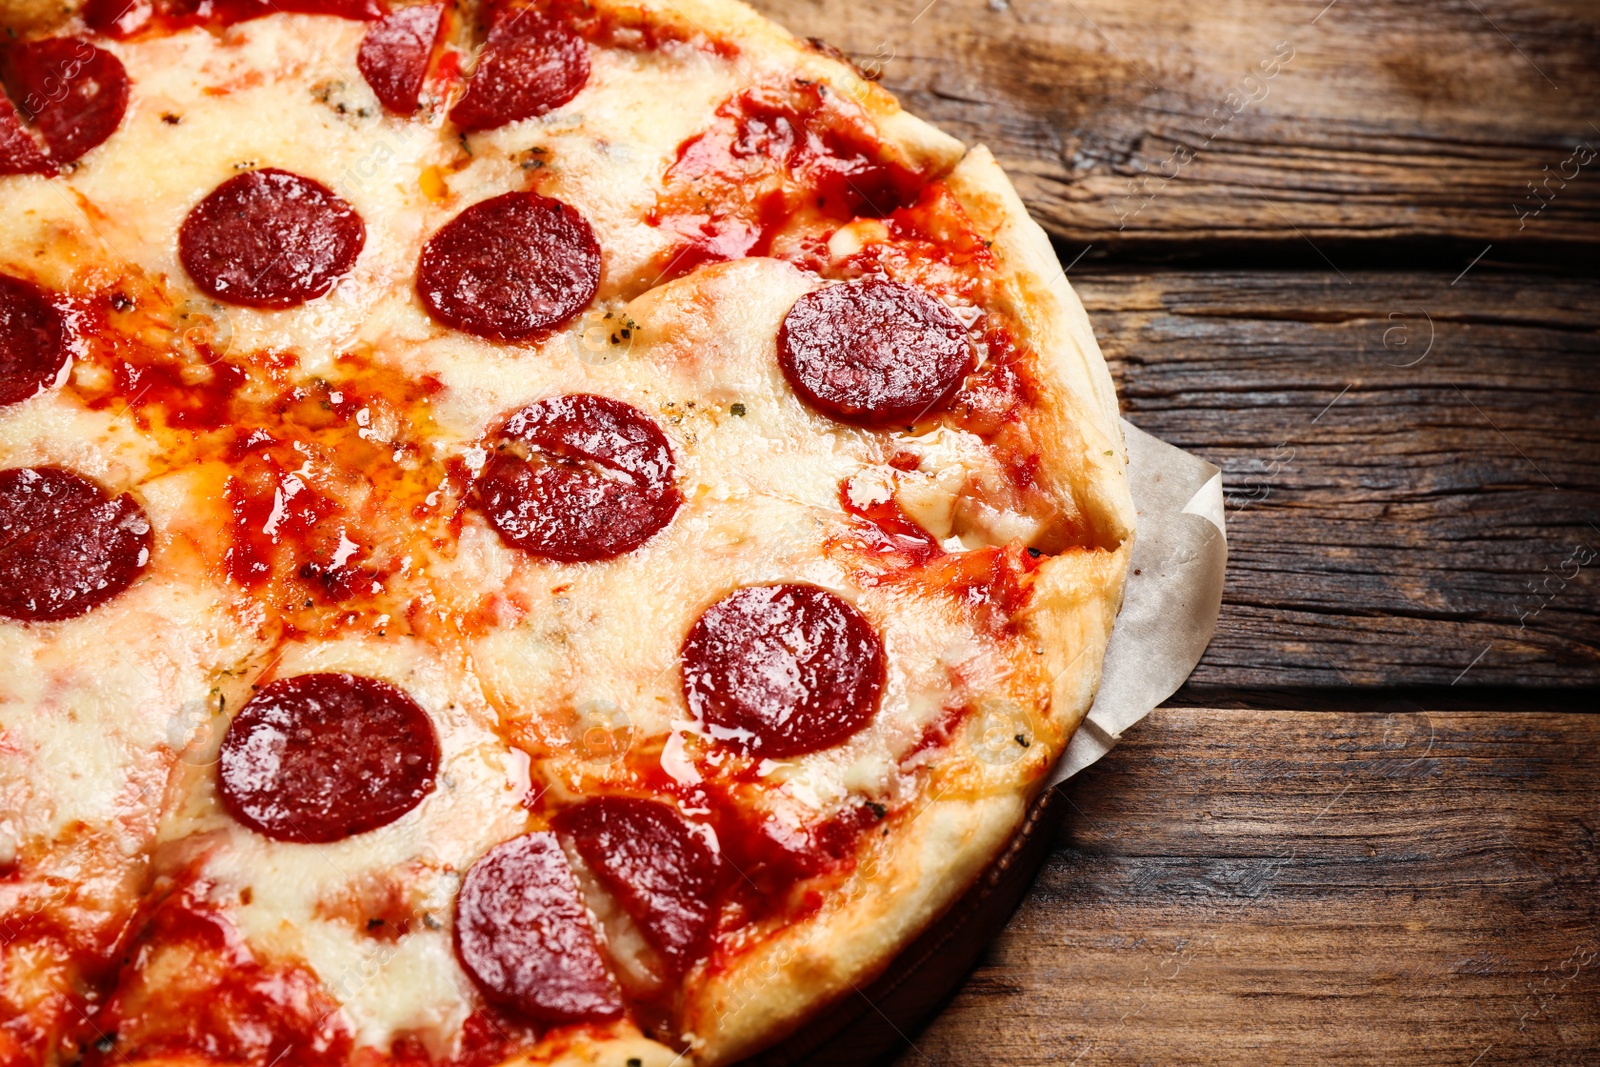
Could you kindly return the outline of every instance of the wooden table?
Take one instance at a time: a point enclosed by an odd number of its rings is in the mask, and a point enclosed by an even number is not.
[[[1177,0],[757,0],[795,31],[824,37],[882,76],[910,108],[966,139],[990,144],[1048,230],[1092,316],[1132,422],[1224,468],[1232,557],[1219,632],[1189,684],[1067,790],[1067,813],[1043,872],[1016,917],[945,1011],[903,1049],[899,1064],[1600,1064],[1600,444],[1600,11],[1591,0],[1257,0],[1205,5]]]

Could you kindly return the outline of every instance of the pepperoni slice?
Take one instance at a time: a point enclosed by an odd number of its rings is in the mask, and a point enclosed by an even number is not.
[[[426,713],[405,693],[383,681],[354,675],[324,673],[284,678],[264,686],[239,712],[223,737],[218,768],[219,793],[225,806],[240,823],[274,840],[319,843],[336,841],[389,824],[414,808],[434,789],[440,754],[436,732]]]
[[[408,116],[417,109],[431,56],[443,30],[443,5],[433,4],[398,9],[367,30],[358,53],[358,67],[383,106],[393,112]]]
[[[30,282],[0,273],[0,408],[26,400],[55,383],[68,359],[67,334],[63,318],[45,291]]]
[[[779,364],[793,389],[812,406],[841,421],[868,426],[906,425],[949,399],[973,364],[965,327],[948,307],[919,289],[883,279],[864,279],[818,289],[800,298],[785,317],[778,336]]]
[[[17,46],[6,56],[5,83],[21,113],[35,124],[46,143],[53,165],[63,165],[75,161],[108,139],[119,126],[127,108],[130,83],[125,68],[115,56],[79,38],[49,38]]]
[[[701,954],[714,914],[713,903],[718,874],[718,857],[707,844],[670,806],[653,800],[625,797],[602,797],[562,810],[555,819],[555,829],[571,838],[572,845],[679,975]]]
[[[14,468],[0,471],[0,616],[25,621],[57,621],[78,617],[124,592],[140,575],[150,560],[152,528],[142,508],[127,494],[112,499],[95,483],[75,473],[57,468]]]
[[[487,997],[541,1022],[560,1024],[613,1019],[624,1010],[617,986],[606,966],[569,864],[553,832],[533,832],[500,844],[474,864],[464,878],[456,903],[455,942],[461,964]]]
[[[366,241],[365,223],[348,203],[318,182],[285,171],[269,168],[238,175],[219,186],[191,211],[179,231],[179,253],[185,268],[199,287],[213,297],[233,304],[272,309],[290,308],[324,295],[353,267]]]
[[[536,556],[564,562],[585,562],[613,558],[637,548],[671,521],[682,501],[674,482],[676,471],[669,445],[660,428],[641,412],[620,400],[585,394],[548,398],[521,410],[508,419],[476,484],[476,501],[486,517],[508,544]]]
[[[750,755],[780,758],[818,751],[840,743],[866,726],[875,712],[885,680],[885,661],[881,639],[861,613],[837,596],[813,585],[786,584],[740,588],[711,606],[693,626],[682,648],[683,689],[691,712],[711,729],[713,735]]]
[[[428,241],[420,260],[417,291],[433,316],[448,326],[492,340],[517,341],[565,325],[591,302],[598,288],[601,270],[601,251],[590,225],[576,210],[561,201],[528,192],[512,192],[471,205]]]
[[[469,131],[493,129],[521,120],[538,117],[571,101],[589,80],[590,64],[587,46],[571,29],[530,7],[495,20],[479,58],[465,95],[449,115],[460,128]]]
[[[55,168],[28,131],[8,98],[0,92],[0,175],[25,174],[55,174]]]

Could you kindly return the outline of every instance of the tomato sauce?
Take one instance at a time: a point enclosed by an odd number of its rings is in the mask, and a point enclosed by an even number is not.
[[[1001,268],[987,241],[977,230],[962,205],[944,182],[935,180],[922,189],[916,199],[884,218],[885,240],[868,242],[863,249],[834,268],[843,277],[882,273],[899,281],[916,285],[943,297],[948,303],[988,309],[996,302],[995,278]]]
[[[130,277],[119,286],[93,291],[74,302],[75,331],[90,342],[67,386],[91,409],[130,415],[141,429],[160,427],[190,433],[217,429],[231,422],[234,400],[249,378],[247,368],[228,360],[225,320],[219,308],[213,316],[203,307],[180,304],[162,288]]]
[[[729,946],[745,937],[748,925],[773,917],[795,922],[816,910],[823,898],[812,890],[847,874],[855,866],[863,837],[891,814],[887,808],[857,799],[838,811],[797,826],[781,821],[770,812],[767,797],[778,787],[761,776],[762,761],[718,751],[696,760],[697,741],[691,739],[688,746],[701,780],[690,784],[674,778],[662,767],[660,740],[630,747],[623,760],[624,779],[608,783],[605,793],[673,801],[688,821],[709,825],[715,833],[723,863],[717,894],[716,938]],[[546,791],[530,801],[531,809],[552,818],[564,803]]]
[[[170,363],[136,363],[120,361],[113,368],[114,396],[125,399],[128,408],[139,411],[149,408],[160,409],[170,427],[187,430],[213,430],[228,422],[232,398],[246,378],[246,372],[236,365],[223,363],[186,372],[186,368]],[[105,407],[109,400],[103,399],[90,407]]]
[[[422,549],[453,553],[471,475],[459,458],[438,455],[433,445],[431,404],[444,385],[431,375],[412,378],[355,351],[339,354],[325,378],[303,375],[296,352],[240,350],[233,344],[226,311],[203,302],[179,302],[159,284],[128,276],[117,283],[72,298],[73,329],[83,345],[64,389],[88,408],[131,423],[156,444],[149,455],[156,475],[195,471],[216,496],[218,516],[202,511],[187,516],[192,525],[210,526],[199,546],[224,580],[268,609],[267,624],[282,635],[328,635],[354,628],[407,632],[417,603],[432,603],[424,575],[407,574],[403,561]],[[461,619],[486,624],[473,603],[462,603]]]
[[[680,241],[662,266],[667,276],[679,276],[702,264],[771,253],[775,236],[799,217],[847,221],[859,216],[884,217],[913,200],[928,176],[889,157],[863,119],[833,105],[823,84],[797,80],[788,85],[751,88],[721,105],[711,128],[683,143],[666,175],[665,190],[647,219],[651,224],[676,235]]]
[[[342,1067],[349,1062],[354,1043],[337,1010],[338,1004],[307,968],[295,962],[259,960],[246,945],[243,935],[206,900],[207,885],[193,882],[173,890],[155,906],[110,999],[95,1022],[101,1036],[84,1057],[85,1067],[97,1067],[144,1058],[196,1056],[210,1061],[264,1067],[280,1061],[308,1067]]]
[[[10,864],[0,868],[0,890],[9,904],[0,916],[0,958],[7,966],[6,996],[0,999],[0,1065],[29,1065],[53,1061],[58,1049],[70,1049],[86,1013],[91,1015],[124,958],[138,919],[136,899],[147,879],[148,864],[141,859],[130,859],[117,841],[82,822],[72,822],[52,842],[24,839]],[[0,730],[0,750],[13,747]]]
[[[854,581],[864,586],[906,584],[917,589],[940,592],[958,601],[982,631],[1001,636],[1017,633],[1016,617],[1029,601],[1034,574],[1043,557],[1017,541],[1004,546],[986,546],[967,551],[946,552],[931,534],[907,516],[893,496],[867,505],[856,504],[846,482],[840,485],[840,506],[857,520],[848,530],[825,541],[823,550],[849,567]],[[1013,478],[1031,478],[1038,465],[1035,457]]]
[[[902,759],[902,766],[913,766],[917,764],[921,755],[930,750],[947,746],[954,738],[957,730],[970,714],[972,709],[966,705],[953,705],[944,707],[940,714],[925,726],[917,740]]]
[[[839,500],[844,512],[861,520],[853,529],[855,548],[894,568],[920,567],[946,554],[935,537],[907,515],[893,496],[865,505],[857,504],[852,497],[850,483],[847,479],[840,485]]]
[[[435,1058],[421,1036],[402,1035],[393,1041],[386,1057],[376,1049],[364,1048],[357,1050],[351,1067],[497,1067],[537,1042],[540,1032],[525,1021],[491,1005],[475,1011],[464,1021],[456,1052],[444,1058]]]
[[[50,912],[12,913],[0,926],[0,939],[7,959],[16,961],[22,973],[34,972],[7,988],[11,998],[5,1005],[7,1017],[0,1021],[0,1064],[34,1064],[49,1061],[51,1047],[72,1031],[94,998],[93,990],[111,980],[119,957],[117,936],[126,917],[95,930],[72,926],[64,917],[73,909],[53,906]]]
[[[742,940],[744,928],[770,918],[794,923],[817,911],[826,897],[825,884],[842,878],[855,866],[862,836],[885,816],[883,811],[858,800],[822,821],[794,828],[763,811],[759,802],[741,802],[738,790],[719,791],[711,818],[729,874],[725,877],[718,937]],[[770,784],[745,787],[754,792],[771,790]]]

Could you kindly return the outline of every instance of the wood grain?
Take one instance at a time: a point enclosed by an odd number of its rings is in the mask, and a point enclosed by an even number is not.
[[[1223,467],[1231,559],[1219,632],[1191,682],[1195,686],[1594,685],[1600,674],[1600,283],[1472,271],[1461,278],[1419,273],[1176,272],[1082,275],[1072,273],[1112,367],[1127,417],[1136,424]]]
[[[1201,6],[1184,0],[895,0],[756,0],[756,6],[797,32],[827,39],[873,71],[914,111],[970,142],[988,142],[1046,228],[1078,245],[1094,243],[1093,255],[1154,245],[1195,252],[1194,241],[1285,244],[1441,238],[1462,266],[1487,243],[1582,242],[1600,240],[1600,160],[1566,163],[1580,141],[1600,149],[1600,25],[1589,0],[1454,0],[1420,6],[1395,0],[1268,0]]]
[[[1185,709],[1159,711],[1132,731],[1105,761],[1068,784],[1069,811],[1056,848],[1026,904],[951,1005],[897,1062],[912,1065],[1172,1064],[1592,1064],[1600,1035],[1600,718],[1574,715],[1268,713]]]

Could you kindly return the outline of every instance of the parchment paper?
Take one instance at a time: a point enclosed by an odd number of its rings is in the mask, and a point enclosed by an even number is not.
[[[1106,755],[1128,729],[1176,691],[1194,669],[1214,633],[1220,606],[1227,552],[1221,474],[1217,468],[1122,421],[1128,450],[1130,485],[1138,522],[1124,601],[1109,643],[1097,699],[1056,767],[1049,784],[1058,784]]]

